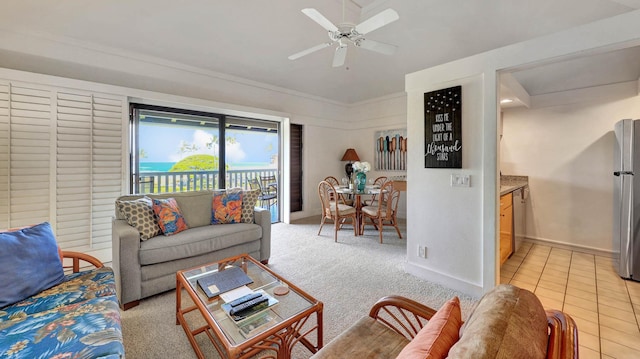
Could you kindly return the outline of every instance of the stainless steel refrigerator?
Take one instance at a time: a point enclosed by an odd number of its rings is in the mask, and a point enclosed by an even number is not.
[[[640,281],[640,120],[625,119],[616,123],[615,128],[616,143],[614,150],[614,218],[613,229],[614,251],[618,245],[620,251],[618,265],[618,272],[622,278]],[[636,188],[639,193],[634,193]]]

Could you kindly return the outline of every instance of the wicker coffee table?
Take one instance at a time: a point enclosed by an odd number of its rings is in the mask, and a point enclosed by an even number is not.
[[[323,303],[315,299],[248,255],[241,255],[206,265],[177,272],[176,295],[176,323],[182,326],[198,358],[204,358],[204,354],[196,339],[197,335],[202,334],[207,336],[222,358],[249,358],[262,351],[261,357],[270,358],[288,359],[295,344],[300,343],[313,353],[317,352],[323,345],[322,313]],[[218,296],[209,299],[197,283],[197,279],[230,266],[240,266],[254,282],[246,286],[253,290],[262,290],[278,300],[277,304],[260,313],[261,325],[249,331],[246,322],[239,324],[222,311],[221,305],[225,302]],[[182,294],[184,289],[194,304],[183,308]],[[290,289],[283,295],[273,294],[283,289]],[[194,328],[190,327],[189,322],[202,322]]]

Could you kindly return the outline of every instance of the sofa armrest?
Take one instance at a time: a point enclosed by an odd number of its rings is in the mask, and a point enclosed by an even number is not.
[[[547,358],[551,359],[560,358],[558,359],[578,358],[578,336],[577,327],[574,320],[566,313],[556,310],[546,310],[547,320],[549,328],[549,335],[547,351]]]
[[[375,303],[371,309],[369,315],[372,318],[386,325],[399,334],[410,340],[413,339],[420,330],[431,318],[437,311],[422,304],[405,297],[399,296],[386,296]]]
[[[140,235],[136,228],[131,226],[124,220],[114,218],[112,222],[112,267],[115,275],[116,289],[121,306],[125,306],[129,303],[141,299],[141,267],[139,258],[140,240]]]
[[[263,208],[255,207],[254,212],[254,222],[262,227],[262,234],[260,252],[260,261],[266,261],[270,258],[271,244],[271,214],[269,210]]]
[[[67,259],[72,259],[72,266],[63,266],[64,269],[72,269],[73,273],[76,273],[80,271],[80,261],[86,262],[92,265],[96,268],[101,268],[105,265],[98,259],[88,254],[72,251],[62,251],[63,258]]]

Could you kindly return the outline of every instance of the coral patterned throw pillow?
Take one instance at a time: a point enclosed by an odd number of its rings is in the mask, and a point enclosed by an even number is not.
[[[242,189],[228,189],[224,191],[214,193],[212,203],[212,217],[211,224],[222,224],[241,223],[242,211],[242,204],[243,194]]]
[[[177,203],[174,198],[162,199],[157,199],[153,198],[153,211],[157,219],[159,225],[164,235],[167,236],[175,234],[188,229],[187,224]]]

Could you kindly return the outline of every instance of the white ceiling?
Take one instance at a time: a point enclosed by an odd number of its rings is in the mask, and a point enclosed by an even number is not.
[[[404,91],[404,75],[419,70],[510,44],[552,33],[640,8],[639,0],[346,0],[345,22],[357,23],[387,8],[394,8],[400,16],[399,20],[368,34],[368,38],[398,46],[397,54],[389,56],[350,47],[345,66],[338,68],[331,67],[333,48],[327,48],[294,61],[286,59],[289,55],[328,40],[326,31],[299,11],[312,6],[334,23],[342,22],[342,0],[313,1],[309,0],[181,0],[63,0],[55,1],[33,0],[2,0],[0,7],[0,40],[3,31],[42,37],[68,43],[98,45],[101,50],[116,53],[121,51],[159,58],[211,71],[232,75],[346,103],[351,103]],[[565,89],[569,86],[585,87],[592,83],[600,84],[638,79],[640,72],[640,52],[636,49],[578,61],[562,68],[558,65],[545,68],[552,75],[543,77],[533,69],[514,76],[531,95]],[[28,61],[20,61],[20,55],[10,51],[0,52],[0,66],[38,72],[39,63],[33,57]],[[567,71],[577,68],[588,70],[591,75],[577,78]],[[50,73],[63,66],[42,60],[42,65]],[[617,66],[600,66],[611,63],[623,65]]]

